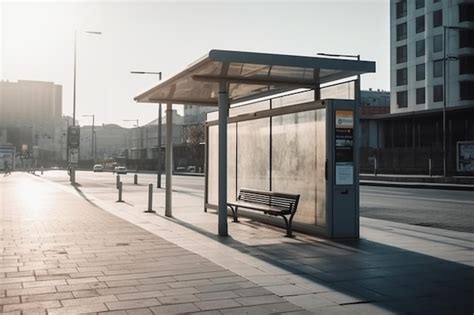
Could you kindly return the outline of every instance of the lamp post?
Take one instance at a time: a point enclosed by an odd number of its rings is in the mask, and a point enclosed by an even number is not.
[[[161,176],[162,160],[161,156],[162,138],[162,105],[163,104],[159,103],[158,112],[158,133],[157,138],[158,136],[157,149],[157,188],[161,188]],[[129,73],[136,74],[147,74],[158,75],[159,77],[159,81],[161,81],[162,77],[162,72],[137,71],[132,71]]]
[[[94,149],[96,144],[95,137],[95,133],[94,129],[95,125],[95,115],[93,114],[89,115],[81,115],[84,117],[92,117],[92,125],[91,142],[91,156],[94,162],[96,157],[95,154],[95,149]]]
[[[73,90],[73,115],[72,126],[75,126],[76,106],[76,85],[77,63],[77,29],[74,34],[74,69]],[[75,164],[71,163],[71,167],[70,180],[72,184],[75,184]],[[102,32],[94,31],[85,31],[83,32],[87,34],[100,35],[102,34]]]
[[[128,122],[131,121],[136,122],[136,125],[133,125],[137,128],[136,137],[136,143],[137,157],[138,160],[139,156],[139,124],[139,119],[127,119],[122,121]]]
[[[453,61],[458,60],[458,57],[452,56],[447,55],[447,41],[448,30],[452,29],[453,30],[474,30],[474,28],[470,27],[450,26],[444,26],[443,29],[444,33],[443,40],[443,175],[445,178],[448,174],[447,167],[447,148],[446,125],[446,119],[447,97],[447,77],[446,73],[447,63],[446,61]]]

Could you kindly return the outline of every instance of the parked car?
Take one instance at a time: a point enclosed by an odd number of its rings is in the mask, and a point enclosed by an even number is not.
[[[126,167],[124,166],[119,166],[115,168],[115,172],[118,174],[127,174],[128,171]]]
[[[95,165],[94,164],[93,171],[96,172],[103,172],[104,168],[104,166],[99,164]]]

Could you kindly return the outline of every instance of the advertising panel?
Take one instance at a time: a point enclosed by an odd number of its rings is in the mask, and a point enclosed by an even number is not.
[[[13,146],[1,146],[0,144],[0,170],[3,171],[7,165],[10,170],[13,170],[15,167],[15,147]]]
[[[336,185],[352,185],[354,176],[354,164],[353,166],[354,158],[354,123],[353,112],[350,110],[336,110],[335,119],[335,124],[336,128],[335,133],[335,181]]]
[[[474,173],[474,141],[459,141],[461,142],[457,142],[457,171],[460,172],[470,172]]]

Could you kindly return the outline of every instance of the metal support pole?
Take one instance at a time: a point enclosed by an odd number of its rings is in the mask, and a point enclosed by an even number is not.
[[[429,175],[431,178],[432,174],[432,160],[433,159],[429,158]]]
[[[123,202],[122,195],[122,189],[123,185],[121,181],[118,184],[118,198],[117,202]]]
[[[91,146],[91,152],[92,160],[95,161],[94,148],[94,137],[95,131],[94,133],[95,121],[95,115],[92,115],[92,129]]]
[[[120,180],[120,175],[117,175],[116,178],[116,187],[118,190],[119,186]]]
[[[166,115],[166,190],[165,197],[166,195],[165,206],[165,216],[172,217],[172,166],[173,168],[172,153],[173,149],[172,140],[173,135],[172,134],[172,104],[167,104]]]
[[[375,156],[374,161],[374,175],[377,176],[377,159]]]
[[[138,176],[136,173],[134,176],[134,184],[137,185],[138,183]]]
[[[143,212],[150,213],[155,213],[155,211],[153,209],[153,184],[149,184],[148,195],[148,210]]]
[[[447,33],[447,29],[448,28],[444,27],[443,46],[443,52],[444,56],[443,61],[443,176],[446,177],[447,175],[447,157],[446,134],[446,108],[447,104],[446,97],[446,82],[447,84],[446,75],[446,61],[447,55],[446,51],[447,43],[446,45],[447,39],[446,37]]]
[[[157,188],[162,188],[161,183],[161,178],[162,158],[161,154],[162,140],[162,105],[163,104],[159,103],[159,107],[158,112],[159,110],[158,117],[158,134],[157,163]]]
[[[227,84],[221,81],[218,101],[219,113],[218,136],[219,134],[218,143],[218,236],[228,236],[227,211],[227,125],[229,101],[228,97]]]

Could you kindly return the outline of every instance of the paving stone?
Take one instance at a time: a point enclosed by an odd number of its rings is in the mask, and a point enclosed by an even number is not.
[[[163,293],[160,291],[145,291],[141,292],[129,293],[121,294],[117,294],[116,297],[120,300],[126,300],[141,299],[159,297],[163,296]]]
[[[73,314],[77,314],[94,313],[107,311],[109,309],[103,304],[87,304],[83,305],[67,307],[48,309],[48,315],[54,315]]]
[[[63,292],[61,293],[55,293],[39,294],[22,296],[21,299],[23,303],[32,302],[46,301],[50,301],[68,299],[74,298],[74,296],[69,292]]]
[[[267,296],[248,297],[236,298],[235,300],[241,304],[247,306],[263,304],[277,303],[281,303],[286,301],[277,296],[273,295],[265,295]]]
[[[220,291],[220,292],[200,293],[194,295],[201,301],[209,300],[213,300],[226,299],[239,297],[239,295],[238,295],[232,291]]]
[[[107,307],[111,310],[117,310],[132,309],[148,307],[157,306],[162,304],[156,299],[152,298],[147,298],[149,299],[140,299],[123,301],[115,302],[110,302],[106,303]]]
[[[62,305],[66,307],[73,306],[85,305],[90,304],[99,304],[109,302],[113,302],[118,301],[115,295],[106,295],[102,296],[98,296],[94,297],[82,298],[71,299],[61,300]]]
[[[174,296],[158,297],[157,299],[163,304],[177,304],[193,302],[199,301],[199,297],[198,299],[195,295],[180,295],[178,296]]]
[[[35,302],[16,304],[8,304],[3,306],[3,312],[9,312],[18,310],[25,311],[23,310],[34,309],[41,309],[56,308],[61,306],[61,304],[57,301],[43,301],[39,302]]]
[[[164,305],[156,307],[152,307],[150,308],[153,312],[153,313],[157,315],[164,314],[179,314],[197,312],[201,310],[198,307],[192,303],[186,303],[182,304]]]
[[[240,306],[242,305],[232,299],[221,299],[223,300],[206,301],[196,302],[195,304],[202,310],[207,310],[222,309],[236,307]]]

